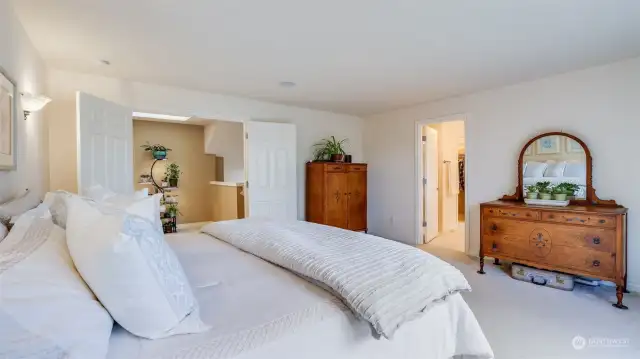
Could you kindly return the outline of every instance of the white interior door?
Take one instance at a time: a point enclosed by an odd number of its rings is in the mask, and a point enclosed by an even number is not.
[[[87,189],[93,185],[98,184],[115,192],[124,194],[133,193],[133,158],[132,154],[133,134],[132,110],[119,105],[82,92],[77,92],[77,120],[77,152],[78,194],[84,194]]]
[[[297,189],[296,166],[296,125],[290,124],[259,122],[247,122],[246,127],[247,136],[246,143],[248,188],[248,208],[250,217],[263,217],[287,220],[297,220]]]
[[[432,128],[426,126],[426,141],[423,141],[423,148],[424,172],[423,177],[427,181],[423,181],[424,197],[424,221],[426,224],[423,229],[426,243],[434,239],[439,233],[439,190],[438,186],[439,176],[438,131]]]

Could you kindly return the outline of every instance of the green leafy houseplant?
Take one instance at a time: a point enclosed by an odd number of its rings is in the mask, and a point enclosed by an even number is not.
[[[342,146],[348,139],[337,140],[335,136],[331,136],[331,137],[327,139],[323,139],[319,142],[313,146],[317,148],[314,151],[314,160],[317,161],[330,160],[336,162],[344,162],[345,152]]]
[[[551,182],[547,181],[541,181],[543,182],[538,182],[536,185],[538,189],[539,195],[540,193],[540,198],[544,200],[549,200],[553,197],[552,196],[553,187],[551,186]]]
[[[139,146],[148,152],[151,152],[153,157],[157,160],[162,160],[166,158],[168,150],[169,151],[171,151],[171,149],[159,144],[157,144],[151,145],[147,140],[146,144]]]
[[[538,189],[537,185],[530,185],[526,187],[527,189],[527,198],[532,199],[537,199],[538,197]]]
[[[169,185],[169,187],[177,187],[178,185],[178,181],[182,173],[180,169],[179,165],[174,162],[168,164],[165,169],[165,178],[166,178]]]
[[[575,196],[575,192],[579,190],[579,186],[576,184],[565,182],[563,182],[559,184],[554,188],[554,195],[555,199],[560,200],[566,200],[567,196],[571,196],[571,197]]]
[[[171,218],[178,217],[176,216],[180,213],[178,209],[178,204],[176,203],[172,203],[170,204],[166,204],[165,207],[165,213],[166,217]]]

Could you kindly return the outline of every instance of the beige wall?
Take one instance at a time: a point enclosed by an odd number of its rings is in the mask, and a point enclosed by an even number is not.
[[[244,159],[244,124],[239,122],[221,121],[215,120],[205,126],[205,153],[212,154],[223,158],[223,176],[217,180],[222,180],[228,182],[245,182]]]
[[[149,152],[145,152],[140,146],[148,141],[152,144],[161,144],[173,150],[169,152],[168,161],[158,162],[154,169],[154,176],[158,181],[163,178],[165,165],[175,161],[180,167],[183,173],[178,184],[179,188],[175,193],[179,199],[179,209],[182,214],[178,218],[178,223],[188,223],[208,221],[212,220],[211,190],[210,181],[215,180],[215,156],[205,154],[203,150],[204,146],[204,126],[195,125],[179,124],[138,120],[133,120],[133,137],[134,179],[137,190],[146,187],[137,184],[140,174],[149,173],[153,160]]]

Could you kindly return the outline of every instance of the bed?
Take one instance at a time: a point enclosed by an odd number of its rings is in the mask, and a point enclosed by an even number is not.
[[[493,358],[493,353],[476,319],[460,294],[455,294],[436,304],[419,318],[408,323],[399,329],[392,340],[374,338],[369,323],[358,319],[332,294],[284,269],[274,265],[203,233],[192,232],[167,235],[166,239],[182,263],[199,302],[202,319],[213,328],[205,333],[176,336],[153,341],[139,338],[116,326],[111,336],[108,359],[156,358],[206,359],[231,358],[241,359],[296,358],[385,358]]]

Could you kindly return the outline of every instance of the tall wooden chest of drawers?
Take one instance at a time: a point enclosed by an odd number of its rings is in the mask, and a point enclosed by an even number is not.
[[[590,206],[547,207],[527,205],[521,202],[496,201],[481,204],[481,218],[480,273],[484,273],[483,269],[485,256],[505,260],[540,268],[611,281],[617,285],[617,307],[623,307],[622,302],[623,293],[626,289],[626,235],[627,209],[622,207]]]

